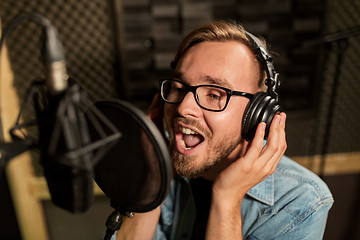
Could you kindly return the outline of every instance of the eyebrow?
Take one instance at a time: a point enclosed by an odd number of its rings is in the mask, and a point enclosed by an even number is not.
[[[225,79],[213,77],[208,75],[205,75],[201,77],[201,79],[204,83],[205,84],[217,85],[220,86],[232,89],[232,85],[228,83],[229,82]],[[180,72],[174,72],[173,75],[173,77],[183,81],[185,80],[184,74]]]
[[[211,84],[218,85],[223,87],[232,88],[232,86],[228,83],[229,82],[225,80],[227,79],[217,78],[216,78],[209,76],[206,75],[204,78],[206,83]]]

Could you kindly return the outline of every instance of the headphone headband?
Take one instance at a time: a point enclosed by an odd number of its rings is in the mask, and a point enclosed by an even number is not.
[[[267,88],[267,92],[258,92],[251,101],[250,100],[244,112],[242,123],[242,135],[246,140],[250,142],[254,138],[257,127],[260,122],[266,122],[265,139],[266,139],[268,135],[271,123],[274,117],[281,109],[278,99],[278,95],[276,92],[277,87],[279,86],[278,73],[276,72],[272,63],[272,57],[267,50],[263,43],[256,37],[250,33],[246,32],[247,37],[252,44],[255,49],[255,54],[258,56],[261,63],[259,64],[264,64],[267,77],[265,81]]]
[[[280,84],[280,80],[278,78],[279,74],[276,71],[272,63],[273,58],[272,58],[271,54],[267,51],[267,49],[261,41],[256,37],[252,34],[246,31],[245,33],[249,40],[255,48],[255,51],[260,58],[261,61],[265,63],[265,69],[267,76],[265,83],[268,87],[267,92],[271,95],[278,100],[278,94],[276,93],[276,89],[278,88]]]

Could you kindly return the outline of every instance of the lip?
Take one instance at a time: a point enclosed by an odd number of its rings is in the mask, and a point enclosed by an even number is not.
[[[182,123],[176,123],[175,126],[175,137],[177,149],[179,152],[180,153],[184,155],[190,155],[198,151],[202,148],[204,144],[206,139],[202,133],[197,129],[192,126],[187,125]],[[199,134],[205,139],[195,147],[191,149],[185,149],[181,146],[180,142],[183,138],[184,134],[180,131],[180,127],[191,129],[193,131],[194,131]]]

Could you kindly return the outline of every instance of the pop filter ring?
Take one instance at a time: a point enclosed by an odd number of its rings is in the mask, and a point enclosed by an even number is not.
[[[134,120],[136,123],[145,133],[153,147],[158,159],[159,167],[160,180],[161,185],[155,199],[149,204],[133,206],[122,206],[112,199],[111,192],[107,192],[106,187],[104,189],[103,183],[97,176],[105,173],[105,170],[99,169],[95,165],[95,181],[103,191],[111,200],[111,206],[123,214],[127,212],[147,212],[159,206],[164,200],[170,189],[170,185],[173,174],[172,165],[170,161],[170,157],[167,146],[160,132],[154,123],[148,118],[144,112],[132,105],[124,101],[123,100],[112,100],[106,100],[97,102],[93,105],[107,117],[107,113],[103,112],[105,108],[113,108],[111,114],[118,114],[116,113],[124,114]],[[114,125],[122,123],[113,123]],[[110,155],[106,155],[104,158],[108,157]],[[126,137],[123,133],[122,137]],[[105,160],[103,158],[100,162]]]

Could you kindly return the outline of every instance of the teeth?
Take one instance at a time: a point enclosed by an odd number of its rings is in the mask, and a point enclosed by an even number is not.
[[[190,135],[191,134],[196,135],[194,134],[199,134],[194,131],[188,128],[180,127],[180,131],[184,134]]]
[[[187,147],[186,146],[185,141],[182,139],[181,138],[180,143],[181,147],[186,150],[190,150],[193,148]]]
[[[188,128],[185,128],[180,126],[179,129],[183,134],[190,135],[197,135],[198,133]],[[193,149],[191,147],[187,147],[184,140],[182,138],[180,141],[180,146],[185,150],[189,150]]]

